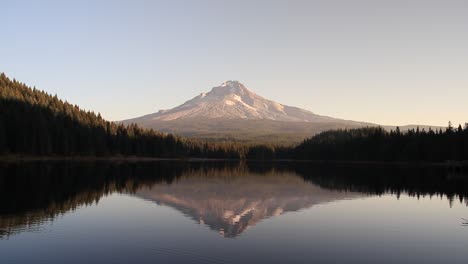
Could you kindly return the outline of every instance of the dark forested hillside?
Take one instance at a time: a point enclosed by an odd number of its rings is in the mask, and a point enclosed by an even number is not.
[[[327,160],[365,160],[372,161],[376,160],[381,161],[426,161],[437,162],[451,160],[468,160],[468,124],[465,124],[464,129],[460,124],[457,128],[453,128],[450,123],[447,129],[438,131],[413,129],[403,133],[398,129],[388,132],[381,128],[370,128],[328,131],[321,133],[305,141],[294,150],[294,157],[298,159]]]
[[[24,84],[10,79],[3,72],[0,76],[0,154],[78,156],[129,155],[172,158],[177,157],[201,157],[244,158],[244,147],[220,143],[216,144],[206,144],[201,142],[185,140],[176,136],[159,133],[152,130],[143,129],[133,124],[127,126],[106,121],[98,114],[80,109],[77,105],[70,104],[35,88],[31,89]]]

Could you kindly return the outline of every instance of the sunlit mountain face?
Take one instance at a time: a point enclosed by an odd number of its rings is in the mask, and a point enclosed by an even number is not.
[[[236,170],[213,170],[205,172],[183,176],[171,184],[159,184],[149,187],[144,187],[136,192],[136,196],[156,202],[161,205],[173,207],[198,222],[207,226],[213,230],[219,232],[222,236],[232,238],[239,235],[250,227],[254,226],[265,219],[308,208],[318,204],[331,202],[346,199],[350,199],[365,196],[359,193],[334,191],[321,188],[309,182],[305,182],[303,178],[292,172],[272,172],[265,174],[260,174]]]
[[[281,121],[312,122],[346,122],[345,120],[337,119],[331,117],[321,116],[307,110],[285,105],[266,99],[249,89],[241,83],[237,81],[227,81],[219,86],[212,88],[211,91],[201,94],[172,109],[166,110],[160,110],[159,112],[144,116],[133,121],[147,120],[145,121],[168,121],[180,119],[186,119],[203,118],[210,119],[214,118],[235,119],[244,119],[259,120],[263,119]],[[347,122],[352,123],[352,121]]]

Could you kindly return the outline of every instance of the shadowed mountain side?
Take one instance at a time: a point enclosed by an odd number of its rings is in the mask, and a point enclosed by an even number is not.
[[[209,119],[199,118],[192,118],[190,119],[177,119],[168,121],[154,120],[142,120],[136,121],[140,126],[157,130],[162,132],[171,133],[188,137],[220,141],[260,142],[273,143],[297,143],[311,136],[323,131],[341,128],[357,128],[365,126],[377,126],[373,124],[350,121],[335,122],[331,121],[315,123],[309,122],[279,121],[263,119],[256,120],[242,119],[233,119],[213,118]]]
[[[336,192],[318,187],[310,182],[306,182],[296,173],[271,171],[264,174],[258,174],[245,171],[212,170],[207,172],[197,173],[182,176],[172,184],[157,184],[149,188],[145,187],[136,192],[137,196],[177,209],[201,224],[204,224],[226,237],[234,237],[263,220],[271,217],[308,208],[314,205],[339,200],[362,197],[362,194],[347,192]]]

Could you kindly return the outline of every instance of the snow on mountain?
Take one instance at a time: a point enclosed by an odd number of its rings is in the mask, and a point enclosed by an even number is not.
[[[188,118],[214,118],[237,119],[261,119],[281,121],[316,122],[324,122],[336,120],[332,118],[317,115],[309,111],[294,107],[288,106],[263,98],[247,88],[238,81],[225,81],[222,85],[212,88],[211,92],[201,94],[179,106],[169,110],[163,110],[153,114],[143,117],[146,119],[165,121],[169,121]]]

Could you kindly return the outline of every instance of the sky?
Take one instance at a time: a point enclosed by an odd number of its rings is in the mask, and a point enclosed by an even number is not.
[[[0,0],[0,23],[2,30],[0,41],[0,72],[90,110],[101,113],[107,119],[120,120],[139,116],[174,107],[228,80],[237,80],[263,97],[285,104],[300,107],[323,115],[388,125],[421,124],[446,126],[449,120],[456,124],[468,122],[468,1],[442,0],[337,0],[231,1],[175,0],[159,1],[119,0],[41,1]]]

